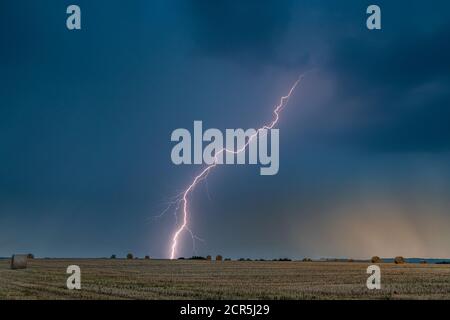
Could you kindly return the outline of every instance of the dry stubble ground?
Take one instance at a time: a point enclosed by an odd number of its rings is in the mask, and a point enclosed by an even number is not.
[[[366,287],[367,274],[366,273],[367,263],[303,262],[196,261],[182,260],[173,261],[163,260],[56,259],[37,259],[29,261],[27,270],[9,270],[9,260],[0,260],[0,299],[450,299],[450,265],[394,264],[379,264],[382,272],[382,289],[369,291]],[[82,273],[82,290],[67,290],[66,285],[66,267],[72,264],[79,265]]]

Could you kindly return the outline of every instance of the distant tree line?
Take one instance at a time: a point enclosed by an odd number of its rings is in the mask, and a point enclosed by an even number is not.
[[[132,253],[128,253],[126,256],[126,259],[130,260],[134,259],[138,259],[138,257],[135,257]],[[112,254],[110,257],[110,259],[117,259],[117,255],[116,254]],[[150,258],[150,256],[149,255],[145,255],[144,258],[145,260],[149,260]]]

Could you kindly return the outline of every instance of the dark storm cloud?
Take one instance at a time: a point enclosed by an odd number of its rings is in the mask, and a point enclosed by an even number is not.
[[[450,114],[450,95],[448,94],[450,87],[448,84],[447,93],[441,97],[436,97],[427,101],[403,116],[398,115],[395,119],[387,123],[387,128],[383,130],[382,134],[371,137],[373,142],[377,145],[383,144],[385,148],[390,148],[390,151],[396,150],[401,151],[438,152],[443,152],[450,151],[450,128],[449,124]]]
[[[385,41],[363,42],[358,39],[351,39],[340,44],[335,50],[330,68],[339,76],[338,97],[342,105],[351,105],[352,100],[358,97],[360,114],[373,116],[375,120],[369,125],[350,132],[355,139],[346,137],[350,142],[353,140],[370,148],[392,151],[442,151],[450,149],[450,130],[448,124],[450,117],[450,47],[450,25],[434,32],[409,36],[397,35],[389,41]]]
[[[221,0],[217,1],[190,1],[190,8],[189,12],[193,25],[192,34],[198,49],[207,55],[229,59],[238,63],[254,65],[269,64],[277,59],[277,46],[282,41],[290,21],[292,4],[292,0],[281,1],[276,5],[270,0],[231,1]]]
[[[203,120],[209,127],[226,128],[254,126],[269,119],[272,105],[301,72],[311,69],[280,120],[280,173],[272,177],[260,177],[254,166],[218,167],[192,199],[192,230],[207,241],[199,244],[199,254],[220,253],[231,257],[247,256],[258,257],[323,255],[320,244],[337,242],[324,230],[307,224],[317,213],[324,216],[317,224],[328,225],[339,207],[345,224],[367,209],[352,205],[359,190],[363,189],[368,203],[378,203],[372,192],[389,190],[389,196],[404,192],[408,198],[386,199],[394,218],[398,208],[413,198],[425,208],[411,210],[412,214],[439,222],[440,234],[450,235],[448,219],[433,220],[432,212],[447,214],[449,205],[422,194],[424,190],[448,200],[449,162],[443,151],[449,150],[450,86],[449,2],[445,1],[376,1],[382,8],[383,30],[368,31],[365,25],[367,2],[334,0],[298,1],[276,1],[136,0],[125,4],[119,0],[78,1],[82,10],[82,31],[70,32],[65,27],[67,1],[50,0],[37,2],[0,0],[0,256],[17,251],[32,252],[38,255],[89,256],[132,253],[166,257],[175,222],[171,213],[158,220],[151,219],[166,207],[164,200],[184,188],[200,168],[196,166],[174,166],[170,160],[170,132],[179,127],[190,128],[193,120]],[[179,254],[190,255],[192,251],[190,235],[185,233],[185,247]],[[440,241],[435,231],[425,232],[435,244],[444,247],[448,241]],[[382,225],[372,232],[382,234],[387,229]],[[290,228],[299,238],[288,239]],[[329,255],[339,254],[340,244]],[[343,214],[349,210],[355,215],[348,218]],[[25,230],[23,238],[14,231]],[[427,151],[425,158],[416,151]]]
[[[445,2],[439,1],[434,5],[440,11],[434,11],[415,2],[380,2],[383,14],[383,27],[381,31],[370,32],[365,27],[365,10],[367,5],[363,3],[343,4],[339,1],[302,2],[283,1],[275,6],[272,1],[247,1],[243,2],[217,1],[191,1],[188,12],[194,24],[191,31],[197,49],[203,55],[227,59],[247,68],[272,66],[291,72],[300,72],[317,68],[336,80],[336,89],[332,99],[324,108],[342,113],[344,118],[352,117],[352,123],[330,130],[332,135],[324,138],[348,146],[376,151],[390,151],[407,152],[424,151],[431,152],[448,150],[450,146],[449,128],[446,124],[449,114],[450,96],[445,93],[450,91],[450,27],[443,12],[450,6]],[[291,38],[285,41],[288,34]]]
[[[399,34],[392,37],[386,36],[382,33],[373,37],[366,35],[367,40],[363,42],[361,37],[345,39],[336,45],[331,55],[331,61],[330,68],[344,77],[345,81],[357,90],[359,85],[363,91],[366,86],[384,89],[390,89],[395,92],[403,92],[418,85],[437,80],[450,80],[450,41],[450,25],[430,33]],[[358,92],[346,92],[350,95]]]

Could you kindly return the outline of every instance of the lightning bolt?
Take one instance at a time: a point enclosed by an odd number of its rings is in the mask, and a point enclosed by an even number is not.
[[[273,128],[278,123],[279,119],[280,113],[286,105],[289,99],[297,86],[303,78],[303,74],[294,82],[287,95],[281,97],[273,112],[274,116],[273,120],[269,123],[258,129],[254,134],[250,136],[247,142],[240,148],[236,150],[231,150],[224,147],[215,154],[213,164],[206,167],[195,177],[191,183],[181,194],[179,200],[179,204],[182,204],[183,212],[183,219],[182,223],[178,228],[173,235],[170,255],[170,259],[174,259],[176,252],[178,242],[178,238],[181,233],[186,230],[194,237],[193,233],[188,227],[188,218],[189,214],[188,209],[188,203],[189,197],[197,184],[207,177],[211,170],[217,166],[219,157],[222,153],[231,153],[238,154],[246,150],[247,147],[258,134],[264,129],[269,130]]]

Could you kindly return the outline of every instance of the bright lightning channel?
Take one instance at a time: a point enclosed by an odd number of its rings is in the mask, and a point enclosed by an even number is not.
[[[182,202],[183,212],[183,221],[173,235],[170,253],[170,259],[174,259],[176,253],[179,235],[186,230],[194,237],[191,230],[188,227],[188,218],[189,214],[188,209],[188,204],[189,196],[199,182],[207,177],[209,173],[218,163],[219,156],[224,153],[231,153],[238,154],[246,150],[247,147],[262,129],[270,130],[276,125],[279,119],[279,114],[286,105],[289,99],[297,86],[303,78],[303,74],[294,83],[286,96],[281,96],[279,104],[275,108],[273,112],[275,118],[269,124],[265,125],[257,130],[240,149],[234,150],[223,148],[216,153],[213,164],[206,167],[196,176],[188,187],[181,193],[179,201],[177,201],[178,206]]]

